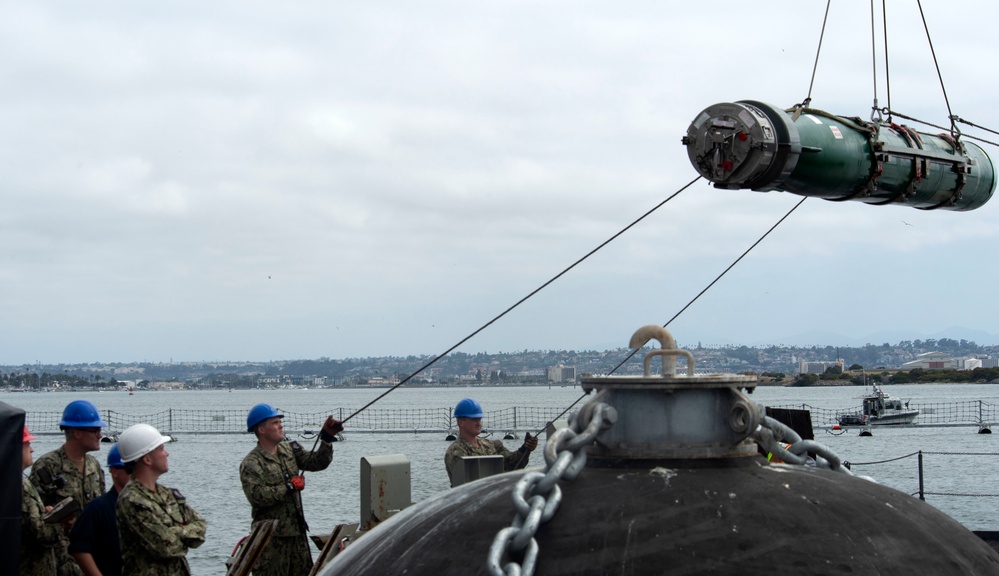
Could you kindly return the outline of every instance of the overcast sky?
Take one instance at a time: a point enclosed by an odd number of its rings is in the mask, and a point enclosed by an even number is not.
[[[264,2],[1,2],[0,18],[0,363],[258,360],[440,354],[697,176],[680,141],[696,114],[713,103],[752,99],[789,107],[807,96],[825,2]],[[950,334],[951,327],[999,334],[999,309],[994,302],[999,200],[973,212],[933,212],[811,199],[669,327],[683,345],[791,343],[811,338],[833,346]],[[461,352],[624,348],[635,328],[667,321],[800,200],[791,194],[717,190],[703,180],[462,347]],[[953,113],[999,131],[993,2],[923,3]],[[834,114],[869,117],[874,95],[868,2],[834,2],[811,103]],[[888,31],[892,109],[944,125],[948,112],[914,1],[892,3]],[[888,103],[882,58],[877,88],[881,106]]]

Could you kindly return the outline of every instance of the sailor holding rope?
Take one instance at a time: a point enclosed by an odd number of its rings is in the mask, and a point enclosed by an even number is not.
[[[248,413],[246,429],[256,435],[257,445],[244,459],[240,466],[240,477],[244,493],[251,506],[253,523],[273,519],[279,520],[273,536],[253,568],[254,576],[306,576],[314,565],[307,536],[308,530],[302,505],[301,492],[305,487],[304,477],[300,471],[319,471],[328,468],[333,456],[332,442],[336,434],[343,430],[343,424],[329,415],[319,435],[321,442],[317,450],[306,452],[296,441],[286,442],[282,420],[285,416],[268,404],[257,404]]]
[[[445,454],[445,466],[453,488],[454,483],[453,472],[454,467],[462,457],[498,455],[503,456],[504,470],[508,471],[524,468],[528,464],[530,452],[536,449],[538,444],[537,437],[527,434],[521,447],[515,452],[506,449],[500,440],[488,440],[479,438],[482,428],[482,419],[484,415],[480,404],[473,399],[467,398],[458,402],[454,411],[459,431],[459,437],[450,445]]]

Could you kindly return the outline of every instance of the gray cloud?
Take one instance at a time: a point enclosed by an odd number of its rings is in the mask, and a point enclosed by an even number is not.
[[[0,167],[4,204],[0,217],[0,363],[188,359],[265,359],[440,353],[695,177],[679,140],[696,113],[715,102],[748,98],[789,106],[806,96],[824,7],[781,1],[755,7],[737,2],[675,5],[659,3],[336,3],[4,4],[0,9]],[[819,328],[856,336],[891,328],[931,332],[955,325],[987,330],[998,321],[984,286],[993,285],[994,205],[963,215],[810,201],[672,326],[679,338],[758,342]],[[641,324],[666,321],[799,200],[791,195],[717,190],[701,182],[465,347],[468,351],[593,347],[620,342]],[[989,29],[991,4],[974,2],[960,14],[940,6],[927,13],[954,113],[996,129]],[[840,114],[869,116],[872,96],[869,41],[857,42],[858,26],[870,19],[834,5],[813,94],[815,106]],[[943,123],[947,114],[917,16],[907,12],[892,20],[892,106]]]

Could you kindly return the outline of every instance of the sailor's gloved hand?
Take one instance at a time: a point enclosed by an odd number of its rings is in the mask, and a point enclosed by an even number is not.
[[[528,451],[533,451],[537,448],[538,442],[537,437],[532,435],[528,432],[525,436],[523,447]]]
[[[290,478],[286,485],[289,491],[300,491],[304,490],[305,484],[303,476],[299,475],[300,476],[294,476]]]
[[[332,442],[336,434],[343,431],[344,428],[341,422],[335,419],[330,415],[323,424],[320,434],[320,440],[327,442]]]

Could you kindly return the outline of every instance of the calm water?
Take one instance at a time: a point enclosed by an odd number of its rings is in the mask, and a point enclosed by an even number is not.
[[[250,525],[250,511],[238,481],[238,464],[255,443],[251,434],[183,435],[168,446],[170,471],[160,479],[163,484],[180,489],[209,523],[206,544],[188,554],[195,575],[222,574],[223,563]],[[976,494],[999,494],[996,482],[999,475],[999,435],[979,435],[974,427],[875,429],[873,437],[859,437],[855,431],[839,435],[817,430],[816,437],[846,460],[858,463],[879,461],[918,452],[977,452],[989,455],[962,457],[930,454],[924,457],[925,491]],[[405,454],[411,463],[413,501],[419,501],[449,488],[442,455],[448,444],[442,434],[388,433],[351,434],[348,421],[345,442],[335,444],[334,462],[327,471],[306,474],[305,511],[313,533],[329,532],[336,524],[359,521],[359,460],[365,456]],[[341,407],[360,408],[385,390],[331,390],[167,392],[109,393],[0,393],[0,400],[28,411],[60,411],[71,399],[86,398],[102,409],[132,414],[151,414],[168,408],[183,409],[247,410],[259,401],[275,404],[290,412],[312,413]],[[477,398],[487,411],[517,406],[566,408],[583,394],[578,387],[529,387],[525,388],[483,388],[397,389],[373,406],[380,409],[449,407],[467,395]],[[864,389],[855,387],[781,388],[761,387],[751,397],[767,405],[807,404],[818,407],[840,409],[857,407]],[[999,403],[999,385],[907,385],[888,387],[890,394],[919,403],[977,400]],[[927,496],[927,501],[972,529],[999,530],[995,515],[997,497]],[[874,477],[878,482],[910,494],[918,491],[917,460],[913,457],[890,463],[853,468],[856,472]],[[62,438],[49,435],[34,441],[36,456],[58,447]],[[531,466],[544,464],[539,450],[532,455]],[[109,444],[103,444],[100,456],[103,465]],[[304,440],[302,445],[311,449],[313,440]]]

